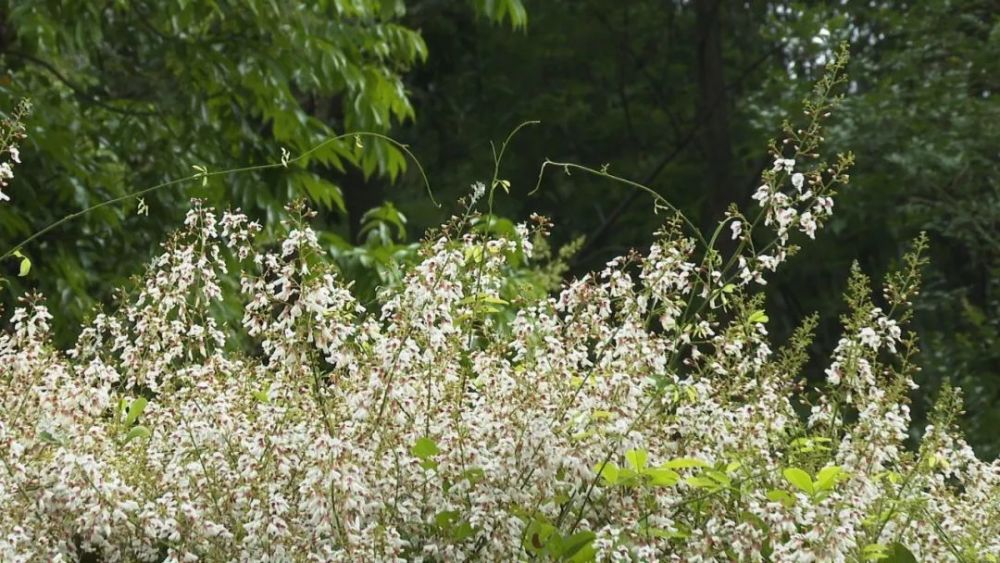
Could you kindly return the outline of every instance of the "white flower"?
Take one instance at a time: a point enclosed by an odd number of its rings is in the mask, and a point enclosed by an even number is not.
[[[484,182],[474,182],[471,187],[472,188],[471,201],[473,203],[479,200],[485,194],[486,188]]]
[[[783,169],[790,174],[794,169],[795,163],[795,159],[789,159],[779,158],[775,160],[773,167],[773,171],[777,172]]]
[[[738,238],[742,231],[742,222],[738,220],[731,222],[730,228],[732,232],[732,237],[734,240]]]
[[[7,180],[13,179],[14,176],[12,168],[9,163],[5,162],[0,164],[0,182],[4,182]]]
[[[9,149],[10,155],[11,155],[11,159],[16,163],[21,163],[21,161],[19,157],[19,151],[17,147],[12,145]]]
[[[869,327],[865,327],[860,330],[859,336],[860,342],[876,351],[880,343],[880,338],[873,328]]]
[[[833,385],[839,385],[841,381],[841,372],[839,364],[835,363],[825,370],[829,383]]]
[[[762,184],[756,191],[751,198],[758,201],[762,206],[767,202],[770,197],[770,187],[766,184]]]
[[[783,230],[787,228],[795,219],[797,215],[797,211],[791,207],[786,207],[778,211],[776,215],[776,219],[780,229]]]
[[[3,192],[1,188],[0,190],[0,201],[10,201],[10,197]]]
[[[817,228],[817,223],[812,214],[808,210],[799,217],[799,224],[801,231],[811,238],[815,239],[815,235]]]
[[[801,173],[794,173],[791,177],[792,185],[801,193],[804,183],[804,175]]]

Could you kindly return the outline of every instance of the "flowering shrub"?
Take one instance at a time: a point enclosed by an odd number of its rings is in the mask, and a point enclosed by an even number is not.
[[[17,142],[25,137],[23,120],[31,111],[30,103],[23,101],[18,106],[11,117],[0,121],[0,202],[10,201],[10,197],[3,192],[3,188],[7,187],[10,180],[14,179],[13,166],[20,163],[20,154]]]
[[[796,248],[789,240],[796,231],[812,237],[832,211],[834,186],[846,182],[850,155],[824,165],[815,154],[837,76],[829,75],[805,107],[810,126],[787,132],[756,196],[761,209],[752,219],[733,209],[707,242],[673,215],[645,254],[631,253],[547,296],[519,289],[510,272],[535,258],[550,225],[537,218],[506,235],[468,226],[484,219],[475,212],[478,186],[463,213],[429,236],[400,283],[383,286],[375,306],[363,306],[326,257],[301,207],[280,246],[268,252],[254,243],[260,227],[238,212],[218,213],[196,202],[181,231],[167,242],[136,293],[82,328],[76,347],[64,353],[48,344],[50,313],[37,296],[26,297],[0,339],[0,557],[3,561],[70,560],[88,554],[109,561],[609,560],[636,561],[995,560],[1000,552],[1000,464],[978,460],[954,429],[959,393],[947,390],[917,449],[905,447],[915,340],[903,330],[917,286],[923,240],[884,287],[882,305],[875,304],[865,275],[852,270],[844,332],[823,382],[812,388],[797,380],[815,319],[808,319],[785,347],[771,349],[759,286]],[[246,312],[239,326],[222,321],[218,311],[230,275],[238,275]],[[730,253],[713,250],[723,233],[736,239]],[[246,336],[256,345],[243,352],[231,343]]]

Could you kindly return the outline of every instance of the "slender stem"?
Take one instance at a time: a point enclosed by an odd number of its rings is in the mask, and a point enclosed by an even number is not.
[[[673,211],[680,217],[705,248],[710,248],[707,241],[696,226],[675,206],[654,190],[640,183],[611,174],[604,170],[597,170],[586,166],[573,163],[558,162],[546,159],[540,169],[536,186],[528,195],[532,195],[539,190],[546,168],[550,166],[562,167],[564,170],[575,169],[641,190],[652,196],[656,202]]]
[[[434,198],[430,183],[420,162],[407,146],[385,135],[373,132],[356,132],[332,136],[295,157],[282,162],[240,167],[211,172],[205,171],[161,183],[92,205],[84,209],[62,217],[26,238],[0,256],[0,262],[6,259],[43,235],[64,224],[98,209],[140,197],[162,189],[211,177],[228,175],[286,167],[303,159],[332,143],[351,137],[372,137],[392,143],[407,155],[415,164],[431,200],[434,205],[441,206]]]

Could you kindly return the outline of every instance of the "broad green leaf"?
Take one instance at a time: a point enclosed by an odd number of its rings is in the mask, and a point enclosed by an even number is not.
[[[724,473],[720,471],[713,470],[705,471],[705,475],[719,483],[719,484],[727,487],[732,484],[732,480],[729,476]]]
[[[132,440],[136,438],[146,438],[150,436],[151,432],[146,426],[138,425],[131,428],[125,437],[123,443],[126,444]]]
[[[801,469],[797,468],[787,468],[783,471],[783,475],[788,482],[797,488],[810,495],[814,494],[815,491],[812,480],[808,473]]]
[[[132,426],[142,414],[148,402],[144,397],[139,397],[134,400],[130,404],[124,421],[124,425],[126,428]]]
[[[468,521],[462,521],[459,525],[454,527],[451,532],[452,539],[460,542],[467,539],[475,534],[475,530]]]
[[[613,485],[618,483],[620,471],[617,465],[611,462],[608,462],[602,466],[599,464],[594,468],[595,472],[598,472],[607,484]]]
[[[582,531],[563,539],[561,547],[561,552],[559,553],[564,559],[572,561],[582,561],[590,559],[573,559],[596,539],[596,534],[590,531]]]
[[[831,490],[836,484],[840,477],[844,475],[844,470],[838,466],[826,466],[819,471],[815,482],[815,487],[819,490]]]
[[[707,477],[696,476],[694,477],[688,477],[685,481],[687,484],[695,488],[703,488],[711,490],[718,490],[723,487],[716,481]]]
[[[568,563],[589,563],[595,561],[597,553],[595,549],[592,545],[588,544],[583,547],[572,556],[564,560]]]
[[[691,533],[681,530],[674,531],[658,528],[649,528],[644,530],[644,533],[651,537],[669,539],[683,539],[689,537]]]
[[[795,503],[795,497],[786,491],[782,490],[771,490],[766,493],[766,495],[769,500],[782,503],[785,507],[792,507]]]
[[[672,486],[678,483],[680,479],[680,475],[671,469],[661,468],[655,469],[647,469],[642,472],[650,478],[650,484],[654,486],[662,486],[660,487]]]
[[[411,454],[420,459],[424,460],[428,460],[439,453],[439,449],[435,441],[427,437],[420,437],[411,448]]]
[[[450,528],[453,523],[457,521],[460,515],[459,511],[443,511],[435,514],[435,522],[438,527],[446,530]]]
[[[641,471],[646,465],[648,458],[648,454],[645,450],[633,449],[625,452],[625,457],[630,466],[637,471]]]
[[[887,558],[882,561],[887,563],[917,563],[917,559],[909,549],[899,542],[895,542],[890,545],[887,554]]]
[[[764,311],[759,310],[754,312],[749,316],[748,321],[752,324],[763,324],[768,322],[769,318]]]
[[[619,482],[624,485],[631,484],[635,480],[639,473],[629,468],[625,467],[619,469]]]
[[[552,525],[536,518],[530,522],[525,533],[523,547],[532,554],[539,554],[545,549],[556,530]]]
[[[862,558],[867,561],[879,561],[887,559],[889,555],[887,546],[880,544],[867,544],[862,551]]]
[[[19,251],[14,251],[13,256],[20,259],[19,270],[18,277],[26,277],[30,272],[32,264],[31,260],[25,256]]]

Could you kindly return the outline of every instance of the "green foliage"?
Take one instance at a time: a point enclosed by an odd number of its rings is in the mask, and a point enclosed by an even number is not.
[[[596,552],[591,545],[596,538],[594,532],[584,531],[564,536],[558,528],[542,518],[536,518],[530,522],[526,529],[523,545],[525,551],[534,558],[575,563],[580,563],[594,561]]]
[[[782,473],[785,480],[794,487],[805,494],[815,502],[820,502],[829,495],[839,481],[847,477],[846,473],[841,467],[829,465],[822,468],[814,478],[807,472],[799,468],[793,467],[786,468]],[[791,496],[779,493],[783,491],[772,491],[767,495],[774,500],[779,500],[783,502]]]
[[[120,436],[120,444],[125,445],[137,438],[148,438],[151,434],[150,429],[146,426],[137,423],[142,415],[148,403],[147,399],[140,396],[128,403],[124,398],[119,401],[117,414],[119,422],[118,427]]]
[[[206,166],[217,170],[247,163],[276,161],[281,146],[300,153],[340,130],[383,130],[414,115],[400,74],[428,57],[421,34],[399,23],[405,9],[401,2],[331,0],[318,3],[278,3],[256,0],[247,2],[188,1],[123,3],[13,2],[2,12],[5,27],[13,32],[0,54],[11,77],[0,89],[0,105],[10,106],[11,101],[28,96],[46,108],[30,121],[31,156],[25,163],[25,181],[18,185],[19,206],[0,208],[0,239],[7,247],[36,228],[94,203],[181,176],[193,166],[202,174],[201,186],[153,194],[147,199],[157,221],[130,216],[128,207],[101,209],[62,229],[42,244],[53,249],[38,268],[42,287],[66,309],[81,315],[112,286],[135,273],[155,242],[164,236],[163,226],[177,221],[191,194],[272,219],[281,217],[287,199],[301,194],[329,211],[343,207],[341,191],[329,176],[348,165],[397,176],[404,160],[398,148],[374,139],[362,150],[347,142],[330,143],[301,163],[308,169],[292,174],[253,174],[209,179]],[[150,159],[152,152],[170,157]]]
[[[331,142],[308,154],[296,168],[210,178],[207,171],[288,159],[343,131],[385,131],[415,115],[403,76],[429,57],[421,32],[407,23],[407,3],[400,0],[329,0],[309,2],[185,0],[95,3],[14,0],[0,4],[0,108],[11,108],[24,97],[45,108],[27,124],[30,135],[22,176],[12,188],[18,207],[0,206],[0,248],[9,248],[40,228],[69,214],[144,187],[187,176],[193,166],[201,175],[200,183],[147,195],[142,208],[156,220],[135,215],[130,204],[100,208],[45,236],[36,250],[46,256],[31,280],[14,281],[16,293],[35,286],[77,320],[138,271],[171,225],[178,223],[192,195],[222,207],[238,207],[277,230],[289,200],[304,196],[328,218],[327,227],[333,230],[346,209],[343,181],[348,171],[395,180],[405,171],[405,156],[401,148],[379,138]],[[527,17],[519,0],[489,1],[472,6],[488,19],[523,27]],[[71,336],[59,325],[58,335],[65,340]]]

